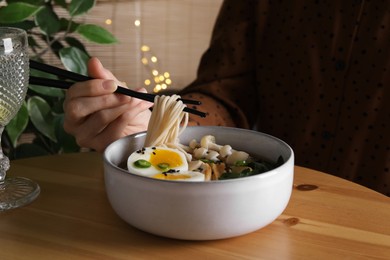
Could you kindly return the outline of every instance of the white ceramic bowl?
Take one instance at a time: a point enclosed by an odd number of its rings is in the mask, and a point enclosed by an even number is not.
[[[293,184],[294,153],[286,143],[272,136],[259,132],[234,128],[220,127],[188,127],[180,137],[180,142],[187,145],[191,139],[195,138],[199,141],[202,136],[209,134],[214,135],[218,144],[229,144],[235,149],[245,151],[254,156],[274,161],[281,155],[284,159],[284,164],[268,172],[258,175],[236,179],[204,182],[187,182],[159,180],[136,175],[130,173],[121,167],[133,151],[142,148],[146,132],[125,137],[114,142],[108,146],[104,153],[104,171],[106,190],[110,202],[114,210],[120,217],[131,225],[139,229],[153,234],[172,238],[188,240],[209,240],[233,237],[249,233],[259,229],[273,222],[284,210],[290,198]]]

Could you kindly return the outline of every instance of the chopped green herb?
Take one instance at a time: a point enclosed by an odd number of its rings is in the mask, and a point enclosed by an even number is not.
[[[235,166],[247,166],[247,162],[244,160],[240,160],[235,162]]]
[[[161,170],[165,170],[168,169],[170,165],[167,163],[160,163],[157,165]]]
[[[249,167],[245,169],[239,173],[235,173],[229,172],[223,173],[219,179],[221,180],[226,179],[231,179],[245,177],[260,174],[271,170],[283,164],[285,162],[284,161],[281,155],[274,164],[266,161],[249,162],[244,165]]]
[[[152,165],[151,164],[150,162],[143,159],[140,159],[134,162],[134,166],[140,168],[148,168]]]
[[[204,158],[200,159],[202,162],[210,164],[213,163],[215,163],[215,161],[210,160],[206,159],[202,159]]]

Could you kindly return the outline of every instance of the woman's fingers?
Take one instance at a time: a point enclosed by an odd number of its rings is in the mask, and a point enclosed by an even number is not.
[[[78,144],[83,147],[91,147],[97,150],[100,143],[104,146],[106,142],[102,143],[103,141],[98,139],[97,136],[101,133],[111,124],[121,116],[127,110],[127,105],[122,105],[114,108],[102,110],[94,113],[87,117],[81,124],[77,124],[73,125],[72,129],[76,138]],[[116,136],[112,136],[112,138],[117,138]]]
[[[116,89],[116,83],[112,80],[92,80],[88,81],[74,84],[66,93],[66,98],[63,105],[66,112],[66,118],[71,121],[77,122],[86,116],[100,110],[109,108],[117,106],[127,102],[131,99],[123,95],[116,94],[112,94]]]
[[[117,79],[109,70],[105,69],[99,59],[95,57],[92,57],[88,62],[87,67],[88,65],[88,73],[90,77],[104,79],[111,79],[116,81],[119,82]]]
[[[80,146],[92,148],[102,152],[106,146],[117,139],[126,135],[146,130],[150,117],[150,113],[149,109],[153,103],[134,98],[126,97],[126,100],[121,99],[122,94],[112,94],[109,90],[107,95],[104,91],[76,91],[78,95],[70,93],[64,104],[65,113],[64,128],[67,132],[75,136],[77,142]],[[87,88],[89,87],[84,85],[80,87]],[[94,88],[98,84],[92,84]],[[141,89],[141,93],[147,90]],[[79,86],[74,86],[75,90]]]
[[[70,87],[66,93],[68,99],[69,98],[70,99],[82,97],[92,97],[104,95],[113,93],[117,88],[117,87],[114,80],[92,79],[94,80],[90,80],[83,82],[78,82],[74,84]]]
[[[66,97],[63,105],[65,113],[64,128],[66,132],[75,136],[77,142],[80,146],[92,148],[102,152],[106,146],[117,139],[126,135],[146,130],[150,117],[150,113],[149,109],[153,103],[119,94],[114,93],[118,86],[119,82],[110,71],[104,68],[97,58],[91,58],[88,64],[89,75],[97,79],[75,83],[66,93]],[[139,92],[146,92],[146,89],[140,89]]]
[[[128,127],[129,119],[127,114],[123,113],[108,125],[104,130],[97,134],[94,138],[90,138],[89,140],[84,140],[88,142],[87,145],[88,147],[92,147],[99,152],[102,152],[109,144],[118,139],[126,135],[124,132]],[[139,125],[130,132],[132,133],[145,131],[147,126],[141,126]]]
[[[146,102],[142,102],[136,105],[129,103],[115,108],[103,110],[90,115],[85,121],[74,128],[76,132],[75,136],[78,144],[83,147],[91,147],[98,151],[103,151],[108,144],[126,135],[146,130],[149,120],[151,112],[147,109],[151,106]]]

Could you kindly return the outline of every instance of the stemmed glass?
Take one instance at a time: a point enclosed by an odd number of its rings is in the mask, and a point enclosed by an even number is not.
[[[29,61],[27,35],[25,31],[20,29],[8,27],[0,27],[0,140],[5,127],[16,114],[20,108],[25,98],[28,86],[29,74]],[[40,194],[40,188],[38,184],[28,179],[21,177],[6,177],[6,173],[10,166],[10,162],[7,156],[3,154],[2,148],[0,144],[0,211],[21,207],[35,199]]]

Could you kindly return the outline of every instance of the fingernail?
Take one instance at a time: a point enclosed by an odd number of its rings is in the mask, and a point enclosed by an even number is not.
[[[115,91],[117,87],[114,81],[112,80],[107,80],[103,82],[103,88],[107,90]]]

